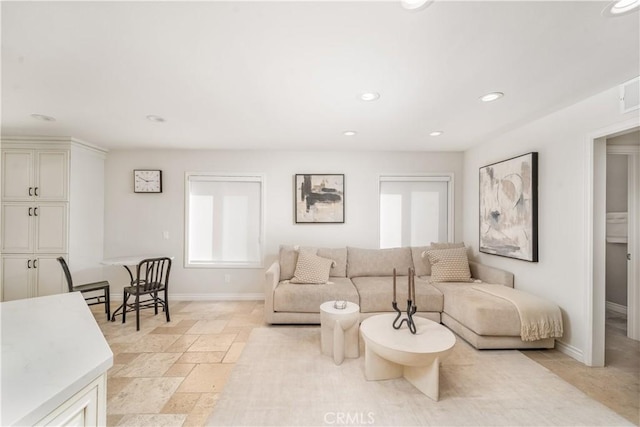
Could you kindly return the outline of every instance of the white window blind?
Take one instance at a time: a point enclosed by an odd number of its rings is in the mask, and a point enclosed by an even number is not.
[[[186,240],[185,265],[192,267],[262,267],[263,177],[259,175],[246,175],[188,174],[186,178]]]
[[[452,235],[453,215],[453,199],[452,176],[381,176],[379,186],[379,242],[380,248],[387,248],[405,246],[423,246],[428,245],[432,242],[447,242]]]

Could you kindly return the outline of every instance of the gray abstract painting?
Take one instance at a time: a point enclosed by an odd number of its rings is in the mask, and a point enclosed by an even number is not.
[[[295,223],[344,223],[344,174],[295,174]]]
[[[481,252],[524,260],[534,262],[538,262],[537,219],[537,152],[533,152],[489,165],[480,168],[479,180],[480,228],[479,246]]]

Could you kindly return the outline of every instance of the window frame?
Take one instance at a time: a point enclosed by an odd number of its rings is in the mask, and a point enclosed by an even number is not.
[[[185,172],[184,215],[184,268],[199,268],[210,269],[227,268],[260,269],[264,268],[265,202],[266,183],[265,174],[259,173],[238,173],[216,172]],[[256,182],[260,184],[260,194],[259,201],[260,205],[259,214],[259,261],[255,262],[230,262],[226,261],[214,262],[202,262],[194,263],[189,260],[189,248],[190,186],[191,178],[197,176],[208,177],[210,181],[223,182]]]
[[[418,173],[414,174],[400,173],[383,173],[378,175],[378,188],[377,192],[378,204],[378,213],[377,244],[380,248],[380,243],[381,235],[380,231],[381,227],[381,187],[383,182],[402,182],[406,181],[417,182],[447,182],[447,242],[454,243],[454,233],[455,229],[454,225],[455,217],[455,202],[454,198],[455,194],[454,188],[455,186],[454,173]]]

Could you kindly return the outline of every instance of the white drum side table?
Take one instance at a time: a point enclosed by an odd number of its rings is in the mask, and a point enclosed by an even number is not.
[[[397,378],[402,376],[424,394],[436,401],[439,399],[439,368],[440,362],[452,349],[456,341],[455,337],[452,332],[442,325],[424,318],[414,317],[417,333],[413,335],[406,326],[396,330],[391,326],[396,314],[384,314],[371,317],[363,321],[360,328],[365,344],[365,375],[368,380],[380,380]]]
[[[352,358],[359,358],[359,338],[358,334],[359,318],[359,306],[349,301],[344,309],[338,309],[334,307],[335,301],[329,301],[320,304],[321,332],[321,347],[322,353],[328,356],[333,356],[335,364],[340,365],[343,361],[345,357]]]

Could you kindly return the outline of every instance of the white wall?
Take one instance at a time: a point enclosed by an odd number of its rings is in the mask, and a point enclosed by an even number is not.
[[[103,258],[105,199],[104,179],[105,173],[105,153],[92,150],[80,145],[72,145],[70,155],[70,206],[69,229],[69,255],[68,259],[74,282],[78,284],[102,280],[102,272],[99,263]]]
[[[319,152],[275,151],[202,151],[196,150],[136,151],[109,151],[106,164],[105,258],[141,254],[170,254],[175,257],[172,269],[170,291],[177,298],[254,298],[262,296],[264,271],[276,257],[280,243],[334,247],[354,246],[378,248],[378,175],[386,173],[408,173],[439,172],[454,173],[456,214],[455,221],[455,240],[462,238],[462,153],[402,152]],[[265,266],[261,269],[184,269],[183,264],[184,242],[184,174],[188,171],[253,172],[266,174]],[[295,173],[345,173],[345,208],[346,216],[344,224],[295,224],[293,216],[294,178]],[[163,171],[163,194],[133,194],[133,169],[158,168]],[[117,295],[129,277],[122,267],[105,267],[105,273],[112,285],[112,293]],[[231,283],[224,283],[225,274],[231,274]],[[163,239],[163,231],[169,231],[169,240]]]
[[[585,207],[588,184],[587,143],[589,134],[617,123],[627,121],[637,116],[637,111],[622,116],[619,112],[618,88],[616,87],[569,107],[537,120],[465,152],[464,161],[463,207],[464,241],[473,246],[475,257],[484,263],[508,270],[515,274],[515,286],[556,302],[562,309],[565,329],[560,348],[580,361],[586,349],[588,328],[587,301],[588,288],[587,281],[586,239],[585,234],[587,216]],[[539,263],[533,263],[478,253],[478,169],[482,166],[532,151],[539,151],[539,217]]]

